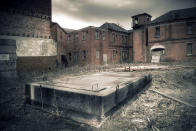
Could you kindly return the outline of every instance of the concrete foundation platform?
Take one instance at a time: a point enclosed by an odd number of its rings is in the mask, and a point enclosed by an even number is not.
[[[76,121],[88,124],[92,126],[99,127],[105,119],[110,111],[124,100],[132,96],[144,88],[146,84],[148,84],[152,79],[150,74],[143,76],[132,76],[130,72],[104,72],[98,73],[71,77],[63,76],[59,77],[58,79],[54,79],[50,81],[35,82],[33,83],[27,84],[25,89],[26,101],[30,104],[36,104],[44,106],[44,108],[53,107],[57,109],[59,113]]]

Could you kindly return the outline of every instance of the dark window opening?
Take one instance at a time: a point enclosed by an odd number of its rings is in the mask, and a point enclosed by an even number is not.
[[[71,53],[72,52],[68,53],[69,59],[70,62],[72,59],[72,54]]]
[[[192,55],[192,43],[188,43],[187,46],[187,55]]]
[[[139,22],[138,18],[135,18],[135,24],[137,25]]]
[[[99,31],[97,29],[95,32],[95,39],[98,40],[99,38]]]
[[[190,35],[194,33],[191,31],[193,31],[192,28],[192,23],[187,23],[187,34]]]
[[[86,60],[86,51],[85,50],[81,53],[83,53],[82,58],[82,60]]]
[[[156,26],[158,27],[155,27],[155,37],[160,37],[160,26]]]

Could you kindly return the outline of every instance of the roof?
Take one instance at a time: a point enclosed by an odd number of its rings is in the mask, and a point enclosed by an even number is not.
[[[146,15],[150,17],[152,17],[152,16],[146,13],[141,13],[143,14],[140,14],[132,16],[132,18],[144,15]]]
[[[192,7],[194,8],[188,8],[184,9],[174,10],[168,12],[162,15],[151,22],[153,24],[161,23],[170,22],[176,20],[180,20],[190,18],[196,18],[196,7]]]
[[[127,33],[129,32],[125,29],[114,23],[106,23],[108,22],[105,23],[98,28],[111,30],[119,32]]]
[[[58,23],[54,22],[52,22],[52,25],[56,25],[65,33],[67,33]]]
[[[70,33],[75,30],[73,29],[63,28],[65,32]]]

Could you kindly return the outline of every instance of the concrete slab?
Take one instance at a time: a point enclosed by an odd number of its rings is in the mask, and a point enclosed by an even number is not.
[[[59,77],[59,78],[48,81],[36,82],[27,84],[25,92],[27,102],[31,104],[36,103],[43,105],[52,106],[57,108],[63,112],[65,116],[74,120],[94,126],[99,127],[106,117],[106,115],[109,112],[120,103],[127,98],[132,96],[144,88],[146,84],[148,84],[152,79],[150,74],[142,76],[140,75],[136,76],[132,76],[131,72],[103,72],[101,73],[97,73],[72,77],[64,76]]]

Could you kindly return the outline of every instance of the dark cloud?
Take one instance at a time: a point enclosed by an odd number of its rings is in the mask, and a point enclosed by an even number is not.
[[[170,10],[176,9],[185,8],[196,6],[196,0],[53,0],[53,15],[62,14],[69,16],[76,19],[84,22],[100,24],[106,21],[112,21],[120,24],[127,28],[129,28],[126,26],[130,26],[131,18],[132,15],[136,15],[137,14],[146,12],[152,15],[153,17],[154,18],[159,16],[164,13],[165,13]],[[125,23],[130,23],[128,24]]]

